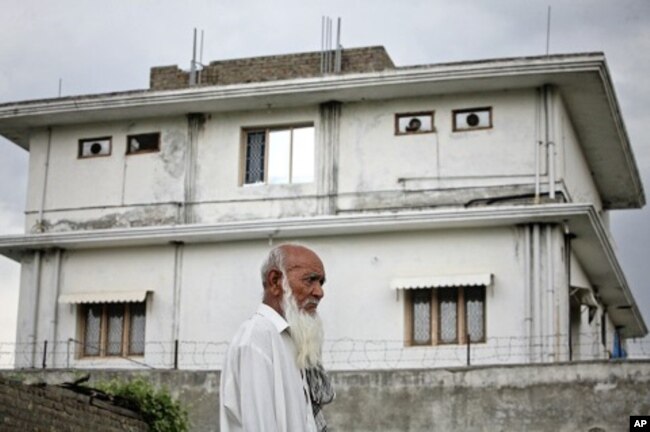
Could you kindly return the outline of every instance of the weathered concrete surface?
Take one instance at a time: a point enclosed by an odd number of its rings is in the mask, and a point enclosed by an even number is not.
[[[618,362],[588,362],[560,364],[503,366],[424,370],[336,372],[332,373],[338,396],[333,404],[325,409],[332,431],[577,431],[593,432],[628,430],[629,415],[650,415],[650,360]],[[167,388],[173,396],[180,399],[189,411],[193,431],[218,431],[219,371],[100,371],[87,371],[6,371],[1,374],[29,382],[42,381],[55,384],[90,372],[90,383],[116,378],[125,379],[143,375],[155,385]]]
[[[623,431],[628,430],[629,415],[648,415],[650,411],[650,361],[613,363],[600,362],[551,365],[509,366],[439,370],[403,371],[344,372],[334,374],[337,392],[336,404],[326,412],[336,430],[373,431]]]

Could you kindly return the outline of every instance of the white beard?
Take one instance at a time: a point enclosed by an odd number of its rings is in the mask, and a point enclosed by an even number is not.
[[[284,276],[282,281],[283,293],[282,305],[285,318],[289,325],[290,329],[290,335],[295,344],[297,352],[296,360],[299,368],[301,369],[313,367],[321,363],[322,351],[322,347],[324,336],[322,321],[315,311],[313,315],[300,309],[290,287],[286,276]],[[312,301],[309,298],[307,302]]]

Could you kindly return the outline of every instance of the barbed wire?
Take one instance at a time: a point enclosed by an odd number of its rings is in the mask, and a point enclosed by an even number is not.
[[[603,345],[599,335],[590,334],[566,335],[542,337],[505,336],[488,338],[484,341],[465,344],[409,345],[403,340],[343,338],[325,341],[323,345],[323,363],[329,370],[358,370],[412,368],[442,368],[472,365],[486,365],[528,363],[541,363],[577,360],[581,361],[602,360],[613,358],[650,359],[650,340],[644,339],[629,341],[618,348],[610,339],[608,348]],[[144,346],[144,355],[84,356],[82,343],[73,339],[59,341],[38,341],[26,343],[0,342],[0,369],[38,368],[75,369],[93,368],[182,369],[220,370],[224,361],[228,345],[226,341],[147,341]]]

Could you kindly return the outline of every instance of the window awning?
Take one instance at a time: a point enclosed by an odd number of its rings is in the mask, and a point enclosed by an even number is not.
[[[115,303],[120,302],[124,303],[129,302],[143,302],[150,291],[142,290],[135,291],[99,292],[72,293],[68,294],[61,294],[58,299],[59,303],[77,304],[86,303]]]
[[[402,290],[428,288],[465,287],[463,286],[490,286],[492,283],[493,275],[490,273],[485,273],[481,274],[474,274],[456,275],[398,278],[391,280],[391,289]]]

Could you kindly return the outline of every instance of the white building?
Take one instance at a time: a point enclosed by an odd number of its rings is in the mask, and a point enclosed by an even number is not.
[[[532,362],[603,358],[619,355],[625,339],[648,333],[616,257],[609,228],[609,210],[643,207],[644,193],[603,54],[591,53],[403,67],[395,67],[382,47],[344,50],[341,72],[320,74],[320,52],[216,62],[202,70],[201,85],[187,86],[188,74],[174,67],[152,68],[152,88],[148,90],[0,104],[0,133],[30,153],[25,235],[0,237],[0,252],[22,264],[16,357],[17,367],[81,367],[130,367],[141,364],[157,367],[220,368],[224,346],[240,323],[254,311],[263,293],[258,269],[271,244],[296,240],[311,246],[324,258],[328,281],[320,311],[326,323],[326,361],[331,369],[465,365],[468,345],[472,363]]]

